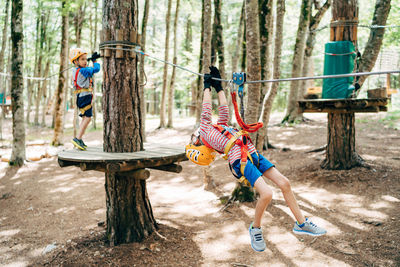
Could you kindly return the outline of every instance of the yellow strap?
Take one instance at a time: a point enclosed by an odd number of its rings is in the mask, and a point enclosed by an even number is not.
[[[228,154],[230,150],[234,145],[236,141],[240,136],[248,134],[247,133],[247,132],[243,130],[238,131],[240,132],[235,133],[235,134],[228,142],[226,146],[224,151],[224,155],[223,157],[224,159],[228,159]]]
[[[74,93],[77,94],[84,92],[92,92],[92,88],[82,88],[84,89],[75,90]]]
[[[93,106],[90,104],[84,107],[85,108],[80,108],[80,110],[81,114],[82,114],[86,113],[84,112],[88,110]]]

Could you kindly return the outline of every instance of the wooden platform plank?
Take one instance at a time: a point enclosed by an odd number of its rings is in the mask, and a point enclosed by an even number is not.
[[[325,113],[361,113],[374,112],[385,111],[388,102],[388,98],[376,98],[372,99],[313,99],[301,100],[297,102],[299,111],[303,113],[307,112],[311,112],[318,113],[318,112]]]
[[[121,153],[103,152],[103,147],[88,147],[86,151],[82,151],[74,149],[72,150],[64,150],[58,153],[58,158],[65,162],[75,162],[98,163],[113,163],[128,162],[132,163],[141,161],[141,163],[146,162],[166,160],[170,158],[173,160],[168,160],[168,162],[172,162],[188,160],[185,155],[184,147],[164,145],[158,144],[144,144],[144,151],[133,152],[129,153]],[[159,164],[155,164],[156,167]]]

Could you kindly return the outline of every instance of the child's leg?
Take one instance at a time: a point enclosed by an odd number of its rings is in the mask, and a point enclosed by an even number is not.
[[[305,222],[305,218],[302,213],[298,205],[292,190],[291,187],[289,180],[283,175],[274,167],[272,167],[265,171],[263,175],[267,178],[271,180],[273,182],[280,188],[282,192],[286,202],[296,219],[299,224],[301,224]]]
[[[89,124],[91,120],[91,117],[88,117],[84,116],[83,115],[82,120],[80,124],[79,131],[77,137],[78,139],[82,139],[83,134],[84,136],[85,131]]]
[[[271,201],[272,199],[272,191],[265,182],[261,176],[260,178],[258,178],[254,184],[254,187],[260,195],[260,197],[257,202],[255,210],[255,218],[253,223],[253,227],[255,227],[259,228],[261,225],[261,220],[266,208]]]

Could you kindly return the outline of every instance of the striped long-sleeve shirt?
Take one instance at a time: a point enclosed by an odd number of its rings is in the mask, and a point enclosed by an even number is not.
[[[224,150],[229,140],[229,138],[224,135],[212,126],[212,112],[211,103],[203,103],[200,124],[200,134],[211,147],[220,152],[224,152]],[[227,105],[222,105],[218,107],[219,115],[217,125],[227,125],[229,118],[229,110]],[[228,154],[228,159],[231,165],[237,160],[241,158],[241,151],[239,145],[235,144],[231,149]],[[253,144],[249,143],[248,146],[248,150],[250,154],[257,152]],[[239,138],[242,139],[242,137]]]

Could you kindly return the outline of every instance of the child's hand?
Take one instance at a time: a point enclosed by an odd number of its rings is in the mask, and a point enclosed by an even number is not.
[[[223,90],[223,88],[221,83],[222,82],[214,79],[212,79],[211,82],[211,86],[214,87],[217,93]],[[210,66],[210,73],[213,78],[217,78],[221,79],[221,76],[219,71],[218,68],[214,67],[215,66]]]
[[[94,52],[90,58],[89,57],[88,61],[91,60],[94,62],[99,58],[101,57],[99,53],[95,52]]]

